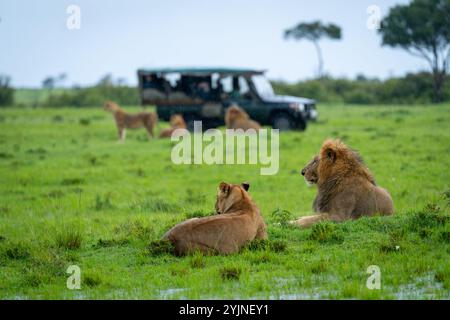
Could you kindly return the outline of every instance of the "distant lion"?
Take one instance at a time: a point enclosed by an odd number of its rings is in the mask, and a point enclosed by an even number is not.
[[[261,127],[259,123],[251,119],[247,113],[242,109],[236,105],[231,105],[227,110],[225,116],[225,124],[228,129],[244,129],[242,130],[254,129],[258,132]]]
[[[149,138],[153,137],[153,130],[157,123],[158,119],[157,114],[152,112],[142,112],[135,114],[130,114],[126,112],[122,109],[115,103],[111,101],[107,101],[104,105],[104,110],[112,113],[115,119],[120,141],[124,142],[126,134],[126,129],[135,129],[145,127],[148,133]]]
[[[182,116],[178,114],[173,114],[170,119],[170,123],[171,127],[167,128],[162,131],[161,132],[159,137],[162,138],[167,137],[171,137],[173,133],[176,129],[186,129],[187,127],[185,122]]]
[[[303,227],[307,227],[323,220],[341,221],[359,218],[363,216],[371,216],[375,214],[390,215],[394,213],[394,208],[392,199],[388,191],[376,185],[374,178],[367,167],[366,167],[358,153],[352,150],[339,140],[326,140],[323,145],[319,155],[313,160],[314,166],[311,162],[302,172],[306,178],[307,170],[311,182],[317,181],[318,191],[317,196],[313,204],[313,208],[317,215],[302,217],[292,223]]]
[[[176,255],[182,255],[198,251],[205,253],[229,254],[238,252],[246,243],[255,239],[267,239],[266,227],[265,223],[256,204],[252,200],[248,194],[249,184],[235,185],[222,182],[219,186],[215,208],[218,215],[200,218],[195,218],[187,220],[175,226],[164,235],[163,240],[169,240],[174,245]]]

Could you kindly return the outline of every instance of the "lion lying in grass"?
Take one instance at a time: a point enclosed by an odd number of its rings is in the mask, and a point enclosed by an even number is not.
[[[358,153],[352,150],[339,140],[326,140],[323,145],[320,152],[302,171],[306,181],[311,184],[317,184],[318,188],[318,192],[313,204],[313,210],[319,214],[301,218],[291,223],[304,227],[308,227],[320,221],[325,220],[340,221],[359,218],[363,216],[370,216],[375,214],[390,215],[394,213],[393,201],[388,191],[376,185],[375,181],[369,170],[365,165]]]
[[[173,114],[170,119],[170,123],[171,127],[169,128],[164,129],[160,134],[159,138],[171,137],[173,133],[176,129],[186,129],[187,127],[185,122],[182,116],[178,114]]]
[[[157,114],[152,112],[142,112],[135,114],[130,114],[121,109],[117,104],[111,101],[107,101],[104,105],[104,110],[112,113],[115,119],[120,141],[124,142],[126,134],[126,129],[135,129],[143,127],[147,129],[149,140],[153,135],[153,131],[157,123],[158,119]]]
[[[255,239],[267,239],[266,226],[258,208],[252,200],[247,192],[249,188],[249,184],[235,185],[222,182],[219,186],[215,207],[218,214],[213,216],[201,218],[195,218],[187,220],[175,226],[164,235],[163,240],[168,240],[174,245],[176,255],[182,255],[197,251],[205,253],[210,253],[229,254],[237,252],[247,243]]]
[[[242,130],[253,129],[257,131],[261,128],[259,123],[251,119],[247,113],[242,109],[236,105],[231,105],[227,110],[225,116],[225,124],[228,129],[244,129]]]

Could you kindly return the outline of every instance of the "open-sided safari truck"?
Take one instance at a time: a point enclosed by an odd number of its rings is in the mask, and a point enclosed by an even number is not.
[[[264,76],[264,71],[245,69],[217,68],[161,68],[159,69],[138,69],[138,76],[141,101],[143,105],[156,105],[159,118],[168,121],[172,114],[180,114],[184,117],[189,129],[193,129],[193,120],[202,120],[204,129],[223,125],[226,108],[233,104],[237,104],[247,112],[251,118],[264,125],[270,125],[274,128],[282,130],[296,129],[305,130],[308,120],[316,120],[317,114],[314,100],[297,97],[275,95],[270,83]]]

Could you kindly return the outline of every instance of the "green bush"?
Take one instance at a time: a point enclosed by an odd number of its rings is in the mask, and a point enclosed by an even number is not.
[[[175,250],[174,246],[173,245],[170,241],[166,240],[154,240],[147,246],[146,251],[149,256],[157,256],[165,254],[174,254]]]
[[[317,224],[313,225],[309,239],[315,241],[322,243],[341,243],[343,240],[343,235],[338,228],[335,223],[324,221]]]
[[[273,88],[276,93],[282,95],[301,96],[311,98],[323,103],[370,104],[427,104],[433,102],[433,75],[427,72],[410,73],[402,77],[390,78],[385,80],[373,79],[360,75],[353,79],[325,77],[300,81],[296,83],[289,83],[282,81],[272,81]],[[101,81],[96,85],[89,87],[77,87],[69,89],[58,88],[52,89],[30,90],[34,92],[27,92],[23,89],[17,90],[16,105],[51,107],[99,107],[107,100],[111,100],[121,105],[140,105],[139,91],[137,87],[124,85],[113,81]],[[14,101],[14,89],[9,86],[9,78],[0,75],[0,105],[12,105]],[[443,89],[443,101],[450,101],[450,76],[447,76]],[[87,125],[86,121],[83,120],[79,123]]]
[[[9,106],[13,105],[14,101],[14,90],[10,85],[10,78],[6,76],[0,75],[0,107],[3,106]]]
[[[298,83],[290,84],[280,81],[271,82],[277,94],[298,96],[302,96],[315,99],[320,102],[358,104],[424,104],[433,102],[433,79],[431,74],[426,72],[411,74],[398,78],[392,78],[382,81],[375,79],[369,79],[363,76],[359,76],[354,80],[342,78],[335,79],[328,77],[297,82]],[[450,101],[450,76],[447,76],[446,82],[443,91],[444,101]]]
[[[43,101],[42,106],[47,107],[97,107],[102,105],[107,100],[111,100],[121,105],[138,105],[140,102],[137,88],[135,87],[112,85],[106,85],[102,84],[97,86],[81,88],[75,88],[67,91],[52,93]]]

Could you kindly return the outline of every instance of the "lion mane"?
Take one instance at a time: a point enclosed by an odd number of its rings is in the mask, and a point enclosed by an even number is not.
[[[319,221],[324,220],[342,221],[351,219],[355,219],[365,216],[371,216],[375,214],[389,215],[394,213],[393,201],[388,191],[376,185],[374,177],[369,170],[358,153],[350,148],[341,141],[328,139],[323,144],[319,154],[318,163],[316,167],[318,192],[313,204],[313,209],[319,214],[301,218],[293,223],[305,227],[309,226]]]

